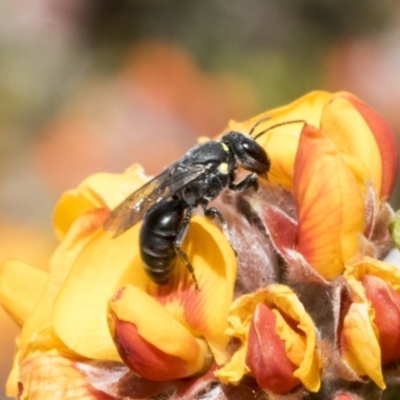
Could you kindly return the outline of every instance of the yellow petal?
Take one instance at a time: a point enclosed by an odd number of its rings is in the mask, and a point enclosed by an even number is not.
[[[320,384],[320,360],[315,350],[316,342],[316,332],[314,324],[297,297],[288,286],[277,284],[273,284],[254,293],[242,296],[233,302],[228,315],[230,326],[227,332],[241,341],[241,347],[229,363],[214,374],[223,382],[237,383],[247,371],[245,361],[247,341],[251,319],[257,304],[262,302],[272,309],[278,310],[281,314],[289,317],[295,323],[297,328],[305,338],[305,342],[299,344],[298,338],[293,338],[293,330],[288,328],[280,321],[276,332],[285,343],[288,358],[298,366],[294,374],[310,391],[318,391]],[[303,348],[303,355],[298,352]]]
[[[7,260],[0,265],[0,303],[11,316],[18,325],[22,326],[26,319],[32,314],[34,307],[38,301],[43,290],[49,274],[46,272],[19,261],[15,260]]]
[[[194,331],[199,331],[209,343],[217,358],[225,354],[225,346],[228,339],[224,332],[226,321],[220,317],[228,307],[232,298],[236,266],[233,253],[220,231],[212,224],[204,218],[194,218],[183,246],[193,264],[200,288],[200,293],[195,292],[193,284],[191,291],[178,289],[179,284],[185,289],[185,282],[192,282],[191,277],[184,266],[180,265],[176,274],[180,279],[172,279],[171,284],[164,287],[152,283],[145,273],[139,254],[138,239],[140,223],[114,239],[101,230],[96,233],[79,254],[54,304],[53,319],[57,334],[69,347],[78,353],[93,358],[114,359],[118,357],[108,330],[106,318],[108,301],[118,288],[127,284],[132,284],[156,297],[165,297],[168,290],[172,293],[167,306],[179,321],[183,321]],[[186,278],[178,274],[181,269]]]
[[[276,330],[279,334],[279,336],[285,343],[286,352],[288,357],[293,364],[299,366],[303,360],[306,348],[306,342],[305,337],[298,335],[297,333],[290,324],[288,324],[284,317],[278,310],[274,309],[273,311],[275,315],[276,319]]]
[[[368,325],[365,329],[366,333],[373,331],[375,338],[370,339],[371,352],[367,361],[376,366],[379,360],[379,366],[384,361],[395,356],[396,353],[388,350],[394,343],[387,339],[382,345],[383,338],[391,328],[395,330],[397,323],[396,314],[398,310],[393,298],[389,305],[385,305],[387,299],[385,295],[385,290],[380,293],[378,288],[374,295],[376,297],[367,299],[365,288],[365,277],[376,277],[381,279],[382,285],[388,285],[400,295],[400,271],[397,267],[385,262],[370,257],[358,255],[347,262],[344,276],[352,290],[352,301],[362,304],[368,312],[369,320],[362,321],[363,325]],[[347,351],[345,347],[345,357],[350,359],[350,363],[360,375],[367,374],[378,383],[381,382],[381,375],[372,378],[370,370],[365,369],[364,365],[358,367],[360,357],[366,358],[362,352],[368,352],[366,348]],[[386,321],[391,321],[385,326],[379,325],[383,320],[374,314],[384,309]],[[358,340],[356,335],[344,329],[343,332],[347,343],[350,335],[354,335],[353,341]],[[380,333],[384,336],[379,337],[379,329],[385,328],[387,332]],[[369,286],[369,297],[374,293]],[[394,315],[390,310],[390,306],[395,308]],[[360,342],[359,347],[366,345]],[[381,368],[377,371],[381,374]],[[357,321],[354,316],[353,320]]]
[[[54,333],[52,321],[53,307],[54,301],[68,274],[75,259],[88,240],[104,219],[100,211],[84,215],[78,218],[73,224],[66,237],[56,250],[50,262],[50,275],[39,299],[32,313],[25,321],[21,335],[21,348],[26,350],[33,351],[39,348],[43,350],[48,349],[60,348],[65,350],[65,346]]]
[[[347,261],[344,276],[347,278],[353,277],[358,280],[361,281],[365,275],[372,275],[380,278],[390,285],[396,292],[400,293],[400,269],[392,264],[366,256],[357,256]]]
[[[147,180],[141,167],[137,165],[134,165],[122,174],[99,173],[91,176],[85,180],[75,189],[65,192],[58,201],[55,207],[53,221],[55,232],[59,240],[63,239],[71,224],[77,217],[94,208],[107,206],[108,208],[113,209],[129,195],[144,184]]]
[[[323,109],[321,124],[321,130],[334,141],[337,147],[342,154],[343,159],[352,171],[360,185],[363,192],[367,189],[366,183],[371,181],[375,189],[376,195],[380,196],[382,181],[382,161],[380,152],[375,137],[367,123],[351,102],[343,97],[336,97]]]
[[[88,188],[84,188],[77,190],[71,190],[62,194],[56,205],[54,210],[53,223],[55,234],[60,241],[63,240],[71,225],[77,217],[97,207],[104,207],[105,205],[95,193]]]
[[[299,367],[293,374],[302,381],[306,388],[313,392],[318,391],[320,384],[320,361],[318,355],[315,350],[316,342],[316,330],[313,322],[310,316],[308,315],[299,299],[291,289],[283,285],[274,284],[268,287],[268,297],[267,304],[271,307],[275,306],[282,313],[287,315],[296,322],[298,330],[304,335],[300,341],[298,334],[287,328],[286,324],[277,324],[277,333],[285,343],[287,354],[289,359]]]
[[[228,323],[225,317],[233,298],[233,292],[236,275],[236,262],[234,253],[227,240],[219,229],[211,222],[203,217],[196,216],[192,218],[189,230],[183,244],[183,248],[192,264],[198,281],[199,292],[192,285],[192,290],[181,290],[176,286],[171,292],[170,296],[162,300],[168,309],[174,304],[178,303],[182,306],[177,308],[174,314],[176,318],[185,322],[193,332],[197,332],[205,338],[211,349],[218,364],[226,362],[226,348],[229,338],[225,333]],[[189,281],[190,277],[186,268],[181,263],[177,272],[180,280]]]
[[[380,153],[382,165],[382,175],[381,192],[377,194],[383,199],[388,198],[391,193],[396,180],[398,161],[398,151],[394,134],[389,125],[377,112],[354,96],[348,93],[342,93],[341,95],[349,101],[360,114],[367,124],[375,138]]]
[[[53,315],[53,322],[57,334],[67,346],[79,354],[95,359],[118,360],[119,356],[116,350],[108,329],[107,320],[108,301],[122,284],[124,277],[135,273],[142,268],[138,250],[138,240],[139,224],[113,240],[109,234],[100,229],[92,235],[90,239],[81,249],[72,263],[71,269],[54,302]]]
[[[299,137],[302,129],[302,124],[287,124],[270,130],[257,140],[265,149],[271,160],[271,167],[268,177],[271,182],[280,184],[288,189],[292,189],[294,159],[297,151]],[[245,133],[249,132],[254,125],[263,118],[270,116],[271,118],[260,124],[254,131],[254,135],[268,128],[280,123],[296,120],[305,120],[309,125],[319,126],[322,110],[326,104],[334,95],[330,93],[321,91],[313,91],[289,104],[281,107],[270,110],[251,119],[243,123],[230,122],[229,129]]]
[[[151,281],[145,272],[139,255],[138,238],[132,238],[127,245],[125,252],[126,256],[134,251],[131,262],[127,261],[119,286],[130,284],[139,288],[158,300],[168,311],[173,316],[193,332],[204,337],[212,350],[215,358],[218,363],[226,362],[226,353],[225,348],[229,338],[224,332],[227,326],[227,320],[221,316],[226,314],[232,301],[234,284],[236,276],[236,262],[233,250],[219,228],[207,219],[199,216],[194,216],[191,220],[190,226],[181,249],[186,253],[193,267],[198,284],[199,290],[196,290],[192,277],[185,265],[177,258],[175,267],[168,283],[164,285],[158,285]],[[107,256],[100,256],[100,260]],[[102,247],[107,251],[107,247]]]
[[[127,285],[119,293],[116,299],[110,303],[111,312],[117,317],[113,330],[118,344],[122,345],[122,336],[124,340],[122,352],[122,357],[131,362],[135,372],[146,378],[155,380],[174,379],[190,376],[200,372],[210,365],[212,356],[205,342],[194,337],[188,329],[169,314],[161,304],[140,289],[131,285]],[[147,344],[151,344],[157,351],[149,350]],[[125,325],[121,324],[122,320],[131,324]],[[160,371],[164,372],[162,377]]]
[[[364,222],[364,200],[353,174],[343,160],[340,152],[332,140],[319,130],[310,126],[306,126],[302,133],[296,158],[294,181],[294,191],[298,215],[298,240],[297,251],[303,254],[308,263],[324,277],[331,280],[343,272],[345,261],[356,254],[359,248],[359,235],[363,232]]]
[[[248,347],[247,344],[242,342],[241,346],[236,351],[231,358],[228,363],[216,371],[215,370],[214,374],[222,383],[229,384],[238,384],[242,379],[244,375],[249,373],[250,371],[245,361]]]
[[[377,337],[376,329],[372,323],[371,308],[367,303],[352,303],[343,321],[343,329],[342,333],[345,338],[345,343],[342,349],[342,356],[360,376],[367,375],[382,389],[386,388],[383,378],[381,364],[381,353]]]

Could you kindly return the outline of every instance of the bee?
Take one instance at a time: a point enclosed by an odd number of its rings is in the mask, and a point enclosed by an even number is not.
[[[270,167],[270,160],[264,149],[254,140],[271,128],[259,133],[254,139],[251,135],[256,126],[268,118],[264,118],[256,123],[247,135],[233,130],[222,136],[220,140],[209,141],[195,146],[178,160],[130,195],[110,213],[103,226],[105,230],[114,232],[115,238],[143,219],[139,237],[139,248],[145,271],[154,282],[161,285],[168,283],[178,256],[190,272],[197,290],[198,286],[193,267],[186,253],[180,248],[189,226],[194,211],[199,205],[203,208],[205,216],[211,219],[218,218],[222,226],[226,225],[223,215],[214,207],[208,207],[208,203],[216,197],[226,188],[236,191],[240,191],[253,187],[258,188],[257,177],[266,178]],[[236,184],[236,174],[239,166],[251,173]]]

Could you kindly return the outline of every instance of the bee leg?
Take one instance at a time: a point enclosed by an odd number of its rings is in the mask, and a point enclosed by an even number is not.
[[[235,253],[236,256],[237,254],[232,243],[231,237],[229,232],[228,225],[224,217],[220,211],[217,208],[213,207],[207,208],[207,204],[202,204],[203,209],[204,211],[204,215],[209,219],[219,218],[218,219],[223,233]]]
[[[203,209],[204,211],[204,215],[209,219],[213,219],[217,217],[223,229],[227,228],[227,224],[225,219],[222,214],[217,208],[213,207],[207,208],[207,206],[206,204],[202,204]]]
[[[257,175],[256,173],[252,173],[244,178],[244,179],[237,183],[231,182],[228,187],[232,190],[237,191],[242,191],[252,187],[257,191],[258,187],[258,182]]]
[[[199,291],[199,288],[197,280],[195,276],[193,267],[190,262],[187,255],[180,247],[175,245],[175,249],[176,253],[185,265],[189,272],[191,274],[195,284],[195,287],[196,291]]]
[[[193,213],[193,208],[189,208],[181,225],[177,236],[174,243],[175,251],[177,255],[185,265],[194,280],[196,292],[199,290],[198,283],[194,273],[194,269],[189,260],[187,255],[181,248],[181,244],[185,236],[190,223],[190,219]]]
[[[206,204],[202,204],[203,209],[204,211],[204,215],[209,219],[210,219],[218,218],[220,224],[223,232],[226,237],[227,237],[229,242],[230,242],[229,236],[229,232],[227,223],[224,217],[220,211],[217,208],[213,207],[207,208]]]

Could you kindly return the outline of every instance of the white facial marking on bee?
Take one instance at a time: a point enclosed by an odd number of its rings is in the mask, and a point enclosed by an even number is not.
[[[229,152],[229,148],[226,144],[222,142],[221,144],[223,149],[225,150],[223,151]]]
[[[218,168],[219,172],[223,174],[227,174],[229,172],[229,168],[228,163],[224,162],[222,163],[218,166]]]

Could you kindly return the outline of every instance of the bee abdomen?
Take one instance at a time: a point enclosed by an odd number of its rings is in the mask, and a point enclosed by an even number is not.
[[[143,237],[143,244],[141,247],[141,257],[144,264],[144,267],[147,273],[153,281],[160,284],[167,283],[172,271],[175,266],[176,256],[175,247],[170,243],[173,243],[175,238],[171,238],[172,240],[157,237],[152,231],[147,236],[147,232],[143,234],[143,229],[141,233],[141,238]],[[155,246],[150,247],[146,246],[150,244]]]
[[[175,266],[176,260],[175,241],[178,235],[184,216],[184,206],[181,201],[166,201],[154,207],[149,211],[144,220],[140,233],[140,246],[141,256],[145,270],[151,279],[158,284],[166,284]]]

